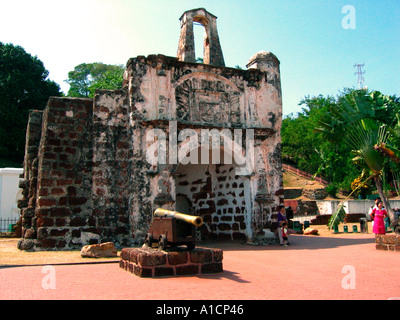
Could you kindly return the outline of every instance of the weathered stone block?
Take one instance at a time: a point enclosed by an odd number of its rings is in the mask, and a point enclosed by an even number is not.
[[[138,264],[138,256],[140,253],[140,251],[133,249],[131,251],[130,249],[129,256],[129,261],[130,261],[135,264]]]
[[[117,257],[117,251],[114,244],[111,242],[106,242],[106,243],[90,245],[87,245],[81,248],[81,256],[84,257],[96,258],[103,257]]]
[[[85,226],[86,224],[86,222],[84,218],[78,217],[76,217],[71,219],[69,225],[74,227]]]
[[[135,264],[133,268],[133,273],[137,276],[145,278],[154,276],[153,275],[153,268],[141,267]]]
[[[394,234],[386,234],[384,235],[376,235],[375,238],[376,248],[377,250],[394,251],[400,251],[400,235]]]
[[[32,239],[36,238],[36,231],[32,229],[26,229],[24,233],[24,238],[28,239]]]
[[[172,276],[174,275],[174,269],[171,267],[156,267],[154,270],[154,277]]]
[[[54,207],[56,208],[51,208],[49,211],[49,216],[52,217],[66,217],[71,215],[71,210],[67,208],[59,207]]]
[[[219,262],[223,260],[223,250],[221,249],[214,249],[213,252],[214,256],[213,257],[213,261],[215,261]]]
[[[54,220],[53,218],[45,217],[41,217],[43,218],[38,218],[36,221],[36,226],[37,228],[44,227],[50,227],[54,225]]]
[[[167,254],[168,258],[168,263],[172,265],[175,265],[184,264],[188,262],[188,252],[186,251],[172,251]]]
[[[182,266],[176,266],[176,275],[189,275],[198,274],[200,273],[200,269],[199,265],[186,265]]]
[[[382,244],[383,240],[383,239],[382,235],[377,234],[376,236],[375,234],[375,243],[378,244]]]
[[[397,236],[395,235],[386,235],[383,237],[382,238],[385,244],[392,245],[396,244]]]
[[[52,238],[46,238],[41,240],[41,246],[45,249],[54,249],[56,247],[57,241],[56,239]]]
[[[131,249],[132,248],[123,248],[120,253],[121,261],[128,260],[128,261],[130,260],[129,257]]]
[[[51,229],[50,232],[50,236],[54,237],[58,237],[65,236],[69,231],[69,229]]]
[[[62,240],[58,240],[56,246],[57,249],[64,249],[62,248],[66,247],[67,243],[66,241],[61,239]]]
[[[39,206],[44,207],[49,207],[54,206],[58,203],[57,202],[54,198],[47,198],[39,197],[38,204]]]
[[[34,241],[29,239],[26,239],[22,238],[24,239],[19,240],[18,245],[18,249],[23,250],[29,251],[34,247],[35,243]]]
[[[223,254],[221,249],[198,248],[190,251],[185,249],[180,248],[176,251],[171,250],[165,251],[149,248],[125,248],[121,250],[121,255],[120,267],[141,277],[152,277],[173,276],[197,274],[222,272],[222,258]],[[189,254],[193,254],[193,258],[189,258]]]
[[[46,228],[41,227],[37,229],[37,239],[43,239],[48,237],[48,229]],[[26,234],[25,237],[25,238],[29,238]]]
[[[137,263],[141,266],[144,267],[149,267],[153,266],[164,265],[166,262],[166,255],[162,252],[143,252],[138,255]]]
[[[212,260],[212,251],[207,249],[201,249],[197,248],[189,252],[190,260],[191,262],[196,263],[204,263],[211,262]]]

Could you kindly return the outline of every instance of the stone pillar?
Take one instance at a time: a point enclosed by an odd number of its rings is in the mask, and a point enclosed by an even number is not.
[[[34,245],[34,240],[37,236],[36,230],[32,224],[32,219],[35,215],[35,211],[37,191],[38,159],[38,153],[42,129],[42,119],[43,111],[35,110],[31,110],[29,116],[26,137],[26,142],[24,162],[24,176],[19,185],[22,190],[23,198],[18,201],[18,206],[21,210],[22,226],[22,233],[21,238],[18,244],[18,248],[22,250],[30,250]]]
[[[30,179],[24,183],[31,188],[28,194],[29,201],[28,206],[23,212],[23,235],[18,247],[23,250],[67,250],[81,248],[82,230],[90,227],[91,199],[92,153],[91,146],[92,142],[91,127],[93,103],[92,99],[50,97],[42,116],[40,144],[37,144],[39,130],[32,127],[34,113],[31,114],[26,150],[26,171],[25,179]],[[36,126],[40,120],[39,113],[37,113]],[[36,136],[31,136],[33,132]]]
[[[131,166],[132,152],[131,129],[129,123],[129,106],[127,94],[124,90],[96,90],[93,107],[93,155],[92,160],[93,166],[92,175],[91,198],[93,202],[93,214],[90,218],[91,222],[91,231],[97,233],[102,242],[113,242],[119,246],[127,245],[130,240],[127,236],[130,228],[129,221],[129,198],[132,194],[131,185]]]

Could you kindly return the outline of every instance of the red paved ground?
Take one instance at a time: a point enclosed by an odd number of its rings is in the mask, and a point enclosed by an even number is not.
[[[149,279],[139,278],[124,270],[120,269],[117,263],[105,264],[63,265],[55,266],[56,282],[56,289],[43,289],[42,280],[49,273],[42,273],[43,266],[0,268],[0,300],[17,299],[107,299],[176,300],[195,299],[217,300],[312,299],[344,300],[359,299],[388,299],[400,296],[399,270],[400,262],[400,253],[375,250],[374,235],[348,235],[339,238],[331,238],[307,236],[291,236],[292,245],[287,247],[273,246],[258,247],[245,245],[223,243],[218,245],[224,250],[223,273],[206,275]],[[343,267],[349,265],[355,268],[355,289],[344,289],[341,284],[348,273],[342,273]]]

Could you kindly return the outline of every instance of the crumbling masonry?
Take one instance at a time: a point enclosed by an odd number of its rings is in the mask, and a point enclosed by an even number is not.
[[[97,90],[94,99],[62,98],[51,97],[44,111],[31,111],[27,131],[23,187],[24,199],[20,202],[23,230],[19,248],[23,250],[59,250],[80,249],[83,245],[111,241],[120,247],[142,244],[154,210],[161,207],[203,217],[204,223],[198,232],[199,239],[239,239],[253,241],[264,229],[273,227],[275,209],[283,200],[280,133],[282,108],[279,61],[272,53],[260,52],[251,57],[245,70],[225,67],[214,16],[202,8],[185,12],[181,18],[181,30],[177,58],[161,55],[139,56],[128,60],[122,89],[113,91]],[[193,22],[200,22],[205,28],[204,51],[204,64],[195,63],[193,32]]]

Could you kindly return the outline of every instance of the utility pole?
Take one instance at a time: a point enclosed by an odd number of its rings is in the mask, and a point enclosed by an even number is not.
[[[357,72],[354,74],[358,76],[358,80],[357,81],[359,86],[359,90],[363,88],[364,80],[363,74],[364,76],[365,72],[366,71],[362,71],[362,69],[364,66],[364,64],[356,64],[353,66],[357,68]]]

